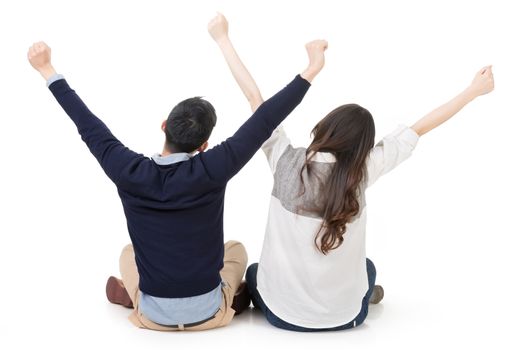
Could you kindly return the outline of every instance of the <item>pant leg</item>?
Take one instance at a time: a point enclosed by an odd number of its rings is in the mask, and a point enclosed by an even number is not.
[[[366,260],[368,280],[369,288],[362,301],[362,309],[353,322],[355,326],[362,324],[366,318],[368,314],[368,310],[370,298],[372,294],[375,284],[377,273],[374,263],[368,258]]]
[[[135,255],[133,245],[129,244],[123,248],[119,261],[119,267],[123,283],[134,306],[138,302],[139,290],[138,286],[139,284],[139,276],[137,268],[135,261]]]
[[[248,261],[246,250],[242,243],[233,240],[225,243],[224,266],[220,273],[225,286],[229,288],[233,293],[232,300],[241,283],[247,266],[247,259]]]
[[[250,295],[252,303],[254,307],[261,310],[265,313],[267,308],[260,295],[257,290],[257,277],[258,263],[254,263],[247,268],[246,275],[246,281]]]

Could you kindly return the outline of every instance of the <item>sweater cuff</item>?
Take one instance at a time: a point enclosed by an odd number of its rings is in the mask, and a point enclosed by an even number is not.
[[[297,81],[299,81],[306,86],[309,87],[311,86],[311,83],[302,77],[301,76],[300,74],[297,74],[294,80]]]
[[[59,96],[66,92],[66,91],[70,89],[70,88],[66,80],[64,78],[55,81],[48,87],[49,89],[55,97]]]

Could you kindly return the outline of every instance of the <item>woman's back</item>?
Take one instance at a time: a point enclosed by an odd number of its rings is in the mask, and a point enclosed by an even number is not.
[[[366,215],[365,188],[380,176],[393,168],[410,155],[416,144],[418,137],[414,131],[405,127],[400,127],[371,150],[366,165],[367,172],[366,181],[361,184],[358,199],[361,209],[346,226],[343,244],[325,255],[316,247],[315,238],[324,220],[314,210],[322,206],[325,196],[322,192],[323,184],[330,175],[337,159],[330,153],[317,152],[311,159],[309,172],[301,172],[307,156],[305,148],[293,148],[282,129],[278,129],[263,147],[270,164],[274,177],[274,185],[271,198],[267,228],[258,271],[257,280],[258,290],[269,309],[280,318],[287,322],[304,327],[315,328],[326,328],[335,327],[351,321],[361,311],[363,297],[369,288],[366,269],[365,233]]]

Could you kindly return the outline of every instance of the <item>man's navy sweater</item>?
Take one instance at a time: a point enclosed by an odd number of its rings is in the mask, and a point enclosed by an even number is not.
[[[49,88],[59,103],[76,125],[82,138],[105,172],[117,187],[123,206],[129,234],[134,247],[136,262],[140,278],[139,287],[142,292],[156,297],[171,298],[189,297],[204,294],[216,288],[221,282],[220,271],[223,267],[224,249],[223,220],[224,198],[227,183],[252,157],[271,135],[273,131],[302,100],[311,84],[298,75],[290,84],[264,103],[238,130],[233,136],[209,150],[198,154],[189,160],[165,166],[157,164],[152,160],[127,148],[114,136],[103,122],[92,113],[64,79],[52,83]]]

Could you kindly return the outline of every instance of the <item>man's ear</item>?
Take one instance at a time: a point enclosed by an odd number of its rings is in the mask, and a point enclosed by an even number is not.
[[[208,141],[205,141],[197,150],[197,152],[204,152],[208,147]]]
[[[161,125],[161,130],[165,132],[166,130],[166,126],[167,120],[164,120]]]

